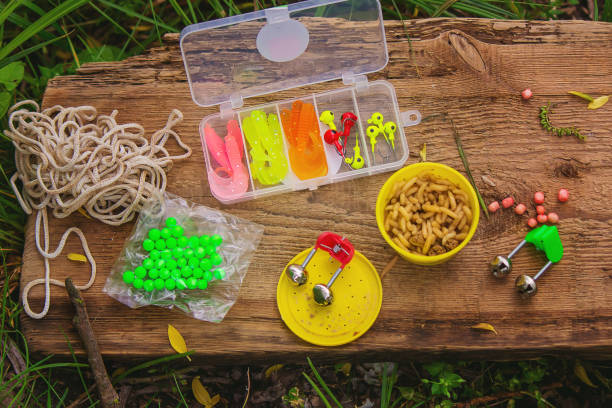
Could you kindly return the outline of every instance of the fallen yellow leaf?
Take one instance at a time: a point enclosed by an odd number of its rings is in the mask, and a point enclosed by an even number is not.
[[[495,328],[491,325],[487,323],[480,323],[470,327],[473,329],[485,330],[494,332],[496,335],[498,334]]]
[[[284,365],[282,364],[275,364],[277,365],[273,365],[267,369],[266,369],[265,373],[265,377],[266,379],[270,377],[273,374],[281,369]]]
[[[589,109],[597,109],[601,107],[607,103],[609,99],[609,96],[605,95],[607,96],[602,96],[595,99],[589,103],[588,108]]]
[[[579,97],[588,101],[591,102],[594,100],[590,95],[581,92],[573,91],[569,91],[568,93]]]
[[[83,255],[75,253],[69,253],[67,256],[68,259],[72,261],[76,261],[85,263],[87,262],[87,258]]]
[[[172,326],[173,325],[168,324],[168,336],[170,343],[174,350],[178,353],[186,353],[188,350],[184,339],[178,330]],[[186,356],[189,361],[192,359],[188,356]]]
[[[351,363],[345,362],[347,363],[342,364],[337,366],[337,370],[341,372],[346,376],[350,376],[351,367]]]
[[[89,219],[92,220],[92,216],[91,218],[83,208],[79,208],[77,211],[84,216]]]
[[[586,371],[585,369],[582,365],[579,360],[577,360],[574,367],[574,372],[577,377],[584,383],[589,386],[593,388],[597,388],[597,386],[593,384],[588,376]]]
[[[422,161],[424,162],[427,161],[426,154],[426,143],[424,143],[422,148],[419,153],[420,156]]]
[[[209,393],[200,381],[199,376],[192,379],[192,390],[193,394],[197,401],[205,406],[205,408],[212,408],[218,403],[220,399],[220,395],[218,394],[211,398]]]

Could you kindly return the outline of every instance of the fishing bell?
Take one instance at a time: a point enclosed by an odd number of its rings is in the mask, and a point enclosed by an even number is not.
[[[532,230],[526,235],[524,240],[520,243],[509,253],[507,257],[501,256],[497,256],[490,264],[490,271],[496,277],[500,278],[505,276],[511,272],[512,268],[512,263],[511,258],[527,243],[533,244],[537,250],[544,252],[548,261],[537,273],[533,278],[527,275],[521,275],[516,279],[515,284],[517,291],[524,297],[529,297],[535,295],[537,288],[535,281],[554,263],[558,262],[562,259],[563,253],[563,246],[556,226],[545,225]]]

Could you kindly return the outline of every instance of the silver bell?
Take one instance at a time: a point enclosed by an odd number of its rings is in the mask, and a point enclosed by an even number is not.
[[[333,300],[333,296],[331,291],[326,285],[322,284],[316,284],[313,289],[313,296],[316,303],[323,306],[327,306],[331,304]]]
[[[521,296],[525,298],[535,295],[537,291],[537,287],[536,283],[534,279],[527,275],[519,275],[515,281],[516,288]]]
[[[287,267],[286,272],[287,275],[290,280],[298,285],[302,285],[307,282],[308,278],[308,274],[305,269],[307,265],[310,261],[316,252],[316,247],[314,247],[309,253],[305,259],[302,264],[292,264]]]
[[[302,265],[292,264],[287,268],[286,273],[290,280],[299,285],[306,283],[308,279],[308,275],[306,271]]]
[[[502,256],[496,256],[494,260],[490,264],[490,271],[495,277],[500,278],[505,276],[511,272],[512,268],[512,263],[510,259]]]

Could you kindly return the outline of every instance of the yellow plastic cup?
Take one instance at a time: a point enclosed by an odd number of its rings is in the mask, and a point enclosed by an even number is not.
[[[434,265],[443,263],[447,261],[457,254],[470,241],[474,234],[478,225],[480,210],[476,194],[473,188],[467,179],[462,175],[451,167],[439,163],[425,162],[410,165],[399,170],[390,176],[381,189],[378,195],[376,206],[376,218],[378,227],[383,237],[390,246],[402,257],[410,262],[421,265]],[[421,255],[412,253],[404,250],[395,244],[384,228],[384,209],[390,200],[392,188],[395,183],[402,180],[408,180],[421,174],[430,174],[450,181],[457,185],[461,190],[467,193],[471,210],[473,214],[472,220],[468,234],[464,240],[454,249],[443,254],[432,256]]]

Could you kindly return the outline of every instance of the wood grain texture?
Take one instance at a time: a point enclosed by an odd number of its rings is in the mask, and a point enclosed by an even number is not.
[[[83,229],[98,264],[99,275],[93,287],[83,294],[104,357],[141,359],[172,353],[165,331],[169,322],[183,334],[197,361],[226,364],[249,361],[301,361],[308,354],[320,360],[357,359],[427,359],[447,356],[462,358],[514,359],[545,354],[578,354],[594,358],[612,357],[612,251],[612,210],[607,200],[612,194],[612,104],[591,112],[582,101],[566,94],[571,89],[596,95],[612,94],[612,24],[585,22],[535,22],[470,19],[427,19],[385,23],[390,63],[369,79],[387,79],[395,86],[401,110],[420,109],[424,119],[419,126],[405,129],[411,156],[406,164],[415,163],[421,146],[426,142],[428,160],[444,163],[463,171],[446,115],[452,117],[458,129],[477,184],[487,202],[510,195],[529,205],[534,190],[547,192],[547,209],[559,213],[565,257],[538,281],[539,294],[525,302],[514,292],[513,281],[518,273],[534,273],[544,262],[544,255],[526,247],[515,257],[514,272],[505,280],[494,280],[486,267],[492,256],[508,253],[527,233],[526,218],[504,210],[482,220],[472,242],[450,262],[436,267],[420,267],[400,260],[383,280],[384,300],[379,318],[367,334],[349,345],[333,348],[314,347],[298,339],[285,326],[276,307],[275,286],[286,261],[312,244],[320,231],[331,230],[344,234],[381,270],[394,255],[377,230],[374,213],[377,191],[389,175],[384,174],[224,207],[211,196],[207,183],[197,128],[201,119],[218,108],[200,108],[192,102],[180,55],[177,36],[169,36],[166,45],[121,62],[86,64],[76,75],[56,78],[49,82],[43,106],[91,104],[104,114],[119,109],[118,122],[141,122],[150,133],[163,126],[172,107],[181,109],[186,119],[177,128],[195,152],[189,160],[176,165],[168,175],[168,191],[198,202],[265,225],[265,233],[242,287],[238,301],[221,324],[201,322],[174,311],[153,307],[131,310],[102,293],[106,277],[133,224],[113,228],[77,215],[63,220],[50,219],[53,248],[66,227],[74,225]],[[68,355],[64,331],[80,353],[80,344],[70,324],[71,307],[63,289],[52,287],[53,302],[48,316],[40,322],[24,316],[21,322],[31,351]],[[553,136],[540,129],[537,109],[548,102],[558,103],[551,120],[558,126],[578,125],[588,136],[587,142]],[[43,275],[42,259],[34,248],[32,217],[28,223],[21,284]],[[246,100],[249,106],[341,87],[340,82],[330,82]],[[89,279],[88,267],[60,258],[51,263],[55,279],[72,276],[78,285]],[[468,328],[479,321],[493,324],[500,335]],[[561,205],[553,197],[561,186],[570,190],[570,201]],[[42,307],[42,289],[32,290],[32,308]],[[520,99],[520,91],[530,86],[535,96],[527,102]],[[79,252],[78,242],[71,238],[64,252]],[[495,188],[482,182],[481,174],[496,182]]]

